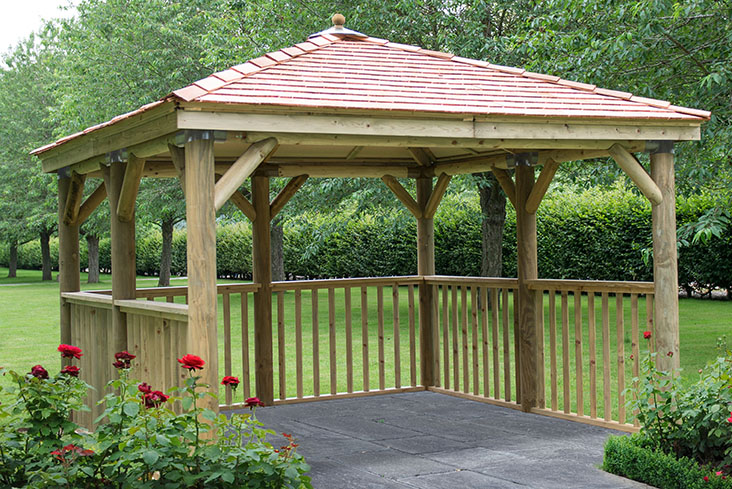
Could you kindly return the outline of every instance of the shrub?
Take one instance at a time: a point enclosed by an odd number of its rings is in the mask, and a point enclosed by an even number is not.
[[[172,389],[171,397],[147,385],[128,380],[130,361],[134,356],[126,352],[119,352],[114,363],[121,376],[108,384],[109,394],[104,397],[105,411],[96,421],[106,420],[93,432],[82,430],[70,420],[71,410],[83,409],[82,401],[89,386],[77,378],[79,369],[71,365],[52,377],[39,365],[26,375],[8,372],[16,386],[8,389],[17,396],[13,404],[0,406],[0,484],[4,487],[53,488],[69,487],[156,488],[180,487],[185,488],[311,488],[310,479],[304,474],[310,469],[296,450],[297,444],[287,434],[288,444],[276,450],[264,440],[266,436],[273,433],[256,420],[254,408],[261,404],[257,398],[247,399],[246,405],[252,409],[251,413],[235,414],[230,418],[199,407],[202,398],[211,394],[202,392],[206,387],[194,373],[206,363],[198,357],[187,355],[178,361],[190,372],[183,389]],[[64,344],[58,349],[68,357],[81,354],[79,349]],[[235,388],[239,380],[228,376],[223,382]],[[204,439],[201,435],[215,430],[216,437]],[[181,408],[178,413],[169,408],[175,400]]]

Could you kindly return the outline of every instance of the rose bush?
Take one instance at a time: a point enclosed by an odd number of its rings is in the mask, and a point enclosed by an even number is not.
[[[13,379],[14,387],[7,389],[17,397],[11,405],[0,405],[0,487],[55,488],[241,488],[311,488],[307,464],[296,451],[297,445],[288,433],[288,445],[276,448],[266,442],[266,436],[274,433],[257,421],[255,408],[263,404],[256,398],[246,400],[251,412],[227,417],[199,407],[201,398],[211,395],[195,373],[206,364],[199,356],[187,355],[178,360],[189,373],[183,388],[164,393],[145,383],[136,382],[129,378],[131,361],[136,357],[126,351],[115,354],[114,364],[120,377],[108,384],[108,393],[101,402],[105,409],[96,421],[99,425],[92,433],[71,422],[71,411],[88,410],[82,403],[89,385],[78,378],[79,368],[71,364],[52,378],[40,364],[24,375],[3,371]],[[81,349],[62,344],[59,350],[63,358],[75,359],[82,355]],[[239,379],[228,376],[224,384],[236,388]]]

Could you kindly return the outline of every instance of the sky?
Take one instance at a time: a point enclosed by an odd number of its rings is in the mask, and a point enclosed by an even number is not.
[[[73,15],[73,11],[64,11],[59,7],[72,5],[72,0],[0,0],[0,5],[2,9],[2,15],[0,15],[0,53],[5,52],[19,41],[40,28],[42,24],[42,19],[47,19],[61,17],[67,17]]]

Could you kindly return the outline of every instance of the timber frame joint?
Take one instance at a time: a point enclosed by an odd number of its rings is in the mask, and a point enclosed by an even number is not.
[[[654,140],[652,141],[647,141],[646,148],[650,154],[660,154],[665,153],[670,154],[674,154],[674,147],[675,141],[665,140]]]

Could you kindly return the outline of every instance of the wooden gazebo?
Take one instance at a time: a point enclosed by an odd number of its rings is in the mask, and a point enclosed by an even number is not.
[[[113,352],[126,349],[138,355],[135,375],[158,386],[171,387],[181,381],[173,359],[185,353],[199,354],[209,362],[202,375],[211,386],[218,386],[220,349],[225,351],[223,373],[243,375],[245,393],[256,393],[266,404],[424,389],[469,397],[535,412],[627,428],[622,394],[626,370],[637,372],[638,331],[652,326],[656,344],[662,368],[679,366],[679,341],[673,143],[700,139],[700,126],[711,114],[594,86],[369,37],[344,28],[339,18],[333,28],[292,47],[273,52],[195,82],[154,103],[33,151],[46,171],[58,173],[61,341],[85,348],[83,376],[100,391],[115,373],[109,362]],[[270,222],[309,177],[366,177],[381,178],[417,219],[418,269],[415,276],[271,283]],[[611,156],[653,204],[654,283],[539,280],[537,274],[536,210],[562,162]],[[433,217],[452,175],[492,170],[517,214],[518,278],[512,279],[434,276]],[[186,196],[188,287],[135,290],[135,206],[140,178],[179,178]],[[216,212],[230,199],[253,223],[253,284],[216,285]],[[106,197],[111,207],[112,291],[80,293],[79,226]],[[331,392],[321,394],[319,308],[328,308],[328,329],[324,339]],[[391,307],[394,329],[385,335],[385,288],[390,286],[394,305],[408,293],[408,313]],[[311,298],[313,342],[303,341],[302,301]],[[241,359],[232,348],[232,318],[241,315]],[[270,202],[270,178],[292,178]],[[629,299],[631,314],[615,314],[614,332],[610,329],[611,296],[618,312]],[[86,179],[103,178],[103,183],[82,203]],[[253,363],[249,351],[249,296],[253,296]],[[218,340],[217,295],[222,295],[223,347]],[[632,153],[650,152],[650,177]],[[416,200],[400,184],[398,179],[416,179]],[[334,304],[344,294],[346,318],[336,318]],[[294,300],[295,318],[284,318],[284,301]],[[629,341],[636,361],[626,366],[625,343]],[[601,305],[600,334],[596,333],[595,297]],[[251,178],[251,201],[238,188]],[[368,313],[375,289],[377,297],[376,318]],[[290,349],[290,320],[295,323],[294,353]],[[378,335],[369,341],[370,325],[378,323]],[[317,290],[327,290],[327,303],[318,298]],[[234,404],[229,391],[222,405]],[[312,354],[312,369],[302,358]],[[250,390],[249,370],[257,380]],[[352,325],[359,309],[360,325]],[[385,351],[393,344],[393,359]]]

